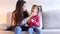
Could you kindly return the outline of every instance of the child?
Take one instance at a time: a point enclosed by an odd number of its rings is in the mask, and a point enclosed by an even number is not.
[[[33,5],[32,8],[31,13],[32,17],[30,18],[28,22],[29,26],[29,31],[28,29],[29,33],[30,34],[34,34],[34,31],[36,31],[36,34],[41,34],[41,30],[38,28],[40,25],[40,18],[38,14],[39,12],[39,7],[37,5]]]

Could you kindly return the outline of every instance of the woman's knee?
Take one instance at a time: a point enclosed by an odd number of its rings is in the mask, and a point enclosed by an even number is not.
[[[22,28],[19,26],[18,25],[15,29],[15,30],[19,30],[22,31]]]
[[[15,29],[15,34],[21,34],[22,30],[23,29],[19,26],[18,25]]]

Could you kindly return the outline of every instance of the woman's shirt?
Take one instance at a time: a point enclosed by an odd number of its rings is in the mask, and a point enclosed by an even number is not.
[[[27,23],[26,19],[27,20],[26,18],[29,16],[26,10],[25,12],[24,10],[23,15],[24,18],[21,22],[22,25],[23,23],[23,27],[26,26],[28,26]]]
[[[27,11],[24,11],[23,14],[24,19],[29,16]]]

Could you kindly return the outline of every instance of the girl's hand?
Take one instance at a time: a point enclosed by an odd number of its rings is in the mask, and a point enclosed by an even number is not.
[[[30,23],[32,22],[33,24],[34,20],[32,19],[31,19],[27,22]]]
[[[32,24],[34,21],[32,18],[31,20]]]

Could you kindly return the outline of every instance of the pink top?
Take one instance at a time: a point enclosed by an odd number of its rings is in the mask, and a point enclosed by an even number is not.
[[[29,24],[30,27],[37,26],[39,27],[40,25],[40,17],[37,15],[34,16],[30,19],[33,19],[33,21],[30,21]]]

